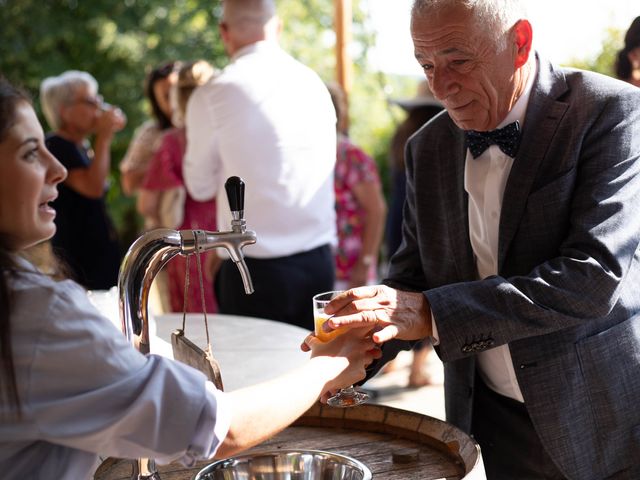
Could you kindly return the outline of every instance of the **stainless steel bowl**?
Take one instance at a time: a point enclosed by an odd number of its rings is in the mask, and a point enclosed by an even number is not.
[[[368,480],[372,479],[371,471],[361,462],[349,457],[329,452],[310,450],[277,450],[271,451],[258,452],[248,455],[238,456],[213,463],[204,468],[195,476],[194,480]]]

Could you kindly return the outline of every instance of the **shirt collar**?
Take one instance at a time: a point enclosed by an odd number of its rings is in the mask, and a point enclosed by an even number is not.
[[[13,256],[17,266],[22,270],[25,270],[34,272],[38,272],[38,270],[31,262],[21,255],[20,254],[16,254]]]
[[[266,40],[262,40],[257,42],[247,45],[237,50],[231,58],[232,61],[236,61],[240,57],[254,53],[259,52],[270,50],[278,49],[279,47],[277,43],[273,41]]]

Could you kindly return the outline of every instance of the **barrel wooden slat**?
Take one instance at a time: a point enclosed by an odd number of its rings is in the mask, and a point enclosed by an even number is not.
[[[475,468],[480,461],[478,445],[464,433],[447,423],[421,414],[379,405],[365,405],[349,409],[340,409],[317,404],[290,427],[246,453],[278,449],[321,450],[349,456],[362,462],[372,471],[375,480],[432,480],[446,478],[450,480],[484,478],[483,468]],[[176,464],[158,467],[162,480],[190,480],[211,461],[204,461],[191,468],[186,468]],[[107,475],[96,476],[96,480],[130,480],[131,469],[116,465]],[[392,456],[396,452],[396,462]]]
[[[364,463],[372,472],[375,478],[407,478],[438,479],[446,477],[450,477],[459,478],[464,473],[460,466],[451,462],[445,457],[437,452],[427,449],[419,449],[418,459],[408,464],[394,464],[391,458],[392,451],[386,451],[376,454],[367,454],[351,450],[337,451],[335,452],[355,458]],[[380,448],[384,450],[388,447],[383,443]]]
[[[301,427],[288,428],[269,441],[263,443],[258,447],[262,450],[273,447],[278,448],[291,448],[290,445],[297,445],[294,448],[320,450],[325,450],[328,448],[343,448],[351,446],[355,444],[371,444],[384,441],[388,439],[387,435],[364,432],[358,432],[355,434],[349,430],[320,427]]]
[[[266,450],[275,450],[287,448],[325,450],[355,458],[363,462],[371,469],[374,474],[387,474],[396,470],[410,470],[418,465],[423,471],[434,472],[433,478],[438,478],[459,475],[463,472],[457,464],[448,456],[437,450],[425,445],[421,445],[411,440],[398,438],[393,434],[373,434],[363,431],[356,431],[319,427],[306,427],[298,426],[289,428],[273,439],[253,449],[253,451]],[[402,465],[394,464],[392,460],[392,452],[414,450],[419,459],[412,465]]]
[[[439,478],[463,474],[464,472],[459,465],[452,462],[442,454],[431,449],[425,448],[416,448],[418,459],[407,464],[402,464],[394,463],[392,459],[393,448],[398,444],[392,441],[387,444],[381,444],[380,448],[382,452],[374,454],[367,453],[350,450],[337,452],[357,459],[364,463],[375,473],[380,475],[385,474],[384,479],[396,472],[418,469],[425,475],[425,471],[434,478]],[[419,478],[428,478],[423,476]]]

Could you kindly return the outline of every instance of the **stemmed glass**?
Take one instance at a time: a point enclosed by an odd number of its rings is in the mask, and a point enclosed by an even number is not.
[[[314,295],[313,300],[315,336],[322,342],[326,342],[343,333],[346,330],[339,328],[327,333],[322,330],[322,326],[331,316],[326,314],[324,311],[325,306],[335,297],[343,291],[330,291]],[[352,386],[342,389],[336,394],[328,399],[327,403],[332,406],[337,407],[350,407],[358,405],[366,401],[369,396],[365,393],[357,390]]]

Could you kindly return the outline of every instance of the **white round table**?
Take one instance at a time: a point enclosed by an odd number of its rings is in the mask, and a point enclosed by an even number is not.
[[[251,317],[217,314],[207,314],[213,355],[219,363],[225,390],[230,391],[274,378],[304,363],[309,358],[309,354],[301,351],[299,347],[309,332],[299,327],[275,321]],[[151,325],[150,334],[150,352],[172,357],[171,332],[182,327],[182,313],[172,313],[154,316],[155,328]],[[204,350],[207,344],[203,315],[193,313],[186,316],[185,336],[199,347]]]

